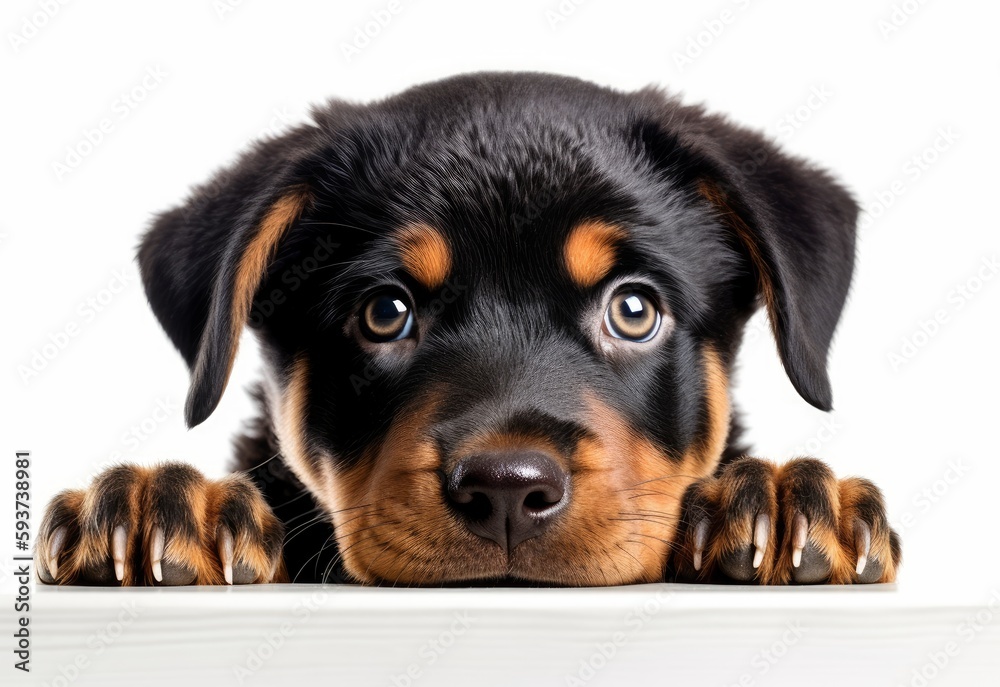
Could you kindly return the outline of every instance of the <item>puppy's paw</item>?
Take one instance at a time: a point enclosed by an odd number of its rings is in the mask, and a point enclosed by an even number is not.
[[[695,482],[685,495],[684,508],[672,564],[680,579],[705,581],[724,580],[762,584],[833,584],[893,582],[901,556],[899,538],[889,527],[881,492],[869,481],[857,478],[838,480],[824,463],[810,458],[796,459],[780,466],[757,458],[741,458],[724,467],[719,476]]]
[[[143,585],[238,584],[285,581],[281,555],[284,528],[249,479],[236,473],[218,481],[207,480],[200,472],[187,465],[172,463],[152,468],[122,465],[99,474],[88,489],[62,492],[49,504],[41,525],[35,555],[40,581],[49,584],[110,585],[135,586]]]

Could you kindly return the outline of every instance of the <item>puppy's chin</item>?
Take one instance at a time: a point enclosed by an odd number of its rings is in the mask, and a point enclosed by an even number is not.
[[[685,490],[696,479],[710,474],[717,461],[705,452],[715,450],[716,439],[709,450],[698,445],[680,456],[669,455],[635,432],[616,411],[592,398],[587,422],[594,435],[579,441],[567,462],[573,466],[569,502],[540,535],[524,540],[509,550],[471,531],[464,520],[447,505],[441,479],[442,459],[423,425],[432,414],[424,404],[401,415],[378,450],[363,459],[334,471],[329,507],[344,568],[351,578],[365,584],[432,585],[463,583],[484,584],[498,581],[569,586],[601,586],[660,581],[663,577]]]
[[[635,491],[625,490],[621,494],[596,490],[570,506],[559,522],[544,534],[519,543],[509,553],[497,543],[469,532],[462,523],[434,503],[423,510],[435,511],[435,517],[413,517],[418,504],[403,498],[390,510],[358,509],[352,522],[348,516],[336,531],[345,571],[359,583],[418,586],[455,584],[499,586],[540,584],[563,586],[605,586],[657,581],[662,580],[680,507],[680,497],[659,497],[657,502],[637,512],[636,499],[627,500]],[[606,503],[602,513],[589,512],[597,501]],[[682,492],[689,482],[678,480],[676,491]],[[674,491],[669,484],[661,489]]]
[[[667,552],[665,548],[643,562],[641,547],[624,543],[621,548],[612,547],[619,555],[598,555],[570,561],[565,550],[550,548],[540,542],[520,544],[509,556],[496,544],[486,541],[486,546],[474,545],[463,550],[452,546],[445,554],[427,549],[390,552],[391,546],[373,544],[370,555],[344,556],[345,569],[352,579],[363,584],[379,586],[514,586],[564,586],[568,587],[620,585],[660,581],[663,577]]]

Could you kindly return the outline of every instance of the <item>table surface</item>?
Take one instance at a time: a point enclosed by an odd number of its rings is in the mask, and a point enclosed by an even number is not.
[[[977,604],[922,603],[893,585],[765,588],[756,587],[656,584],[604,589],[399,589],[328,585],[270,585],[222,588],[35,588],[31,613],[32,673],[16,684],[60,685],[294,685],[297,679],[340,685],[604,685],[645,684],[741,686],[768,685],[996,685],[1000,669],[1000,597]]]

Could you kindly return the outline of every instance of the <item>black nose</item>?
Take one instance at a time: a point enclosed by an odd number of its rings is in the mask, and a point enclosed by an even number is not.
[[[482,453],[462,459],[448,477],[446,488],[448,497],[452,505],[462,516],[468,528],[475,534],[493,540],[509,551],[523,541],[541,534],[568,501],[569,477],[550,457],[539,451]]]

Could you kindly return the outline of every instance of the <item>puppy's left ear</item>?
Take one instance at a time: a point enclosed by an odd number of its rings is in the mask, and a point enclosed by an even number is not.
[[[758,295],[767,309],[782,363],[795,388],[804,399],[821,410],[832,409],[832,392],[827,370],[827,357],[833,335],[845,303],[854,267],[856,222],[859,209],[851,195],[827,173],[781,152],[773,142],[757,133],[735,126],[723,118],[704,115],[699,108],[680,108],[678,120],[688,120],[680,129],[679,142],[697,157],[703,172],[695,182],[700,194],[712,204],[740,240],[756,274]]]
[[[185,204],[158,216],[140,244],[138,258],[146,295],[157,318],[190,367],[191,379],[185,410],[186,423],[192,428],[205,420],[216,408],[226,387],[233,366],[243,328],[247,324],[254,297],[283,238],[296,223],[310,202],[310,191],[303,175],[296,173],[296,137],[302,138],[302,132],[292,132],[284,137],[259,144],[230,168],[219,172],[213,180],[195,190]]]

